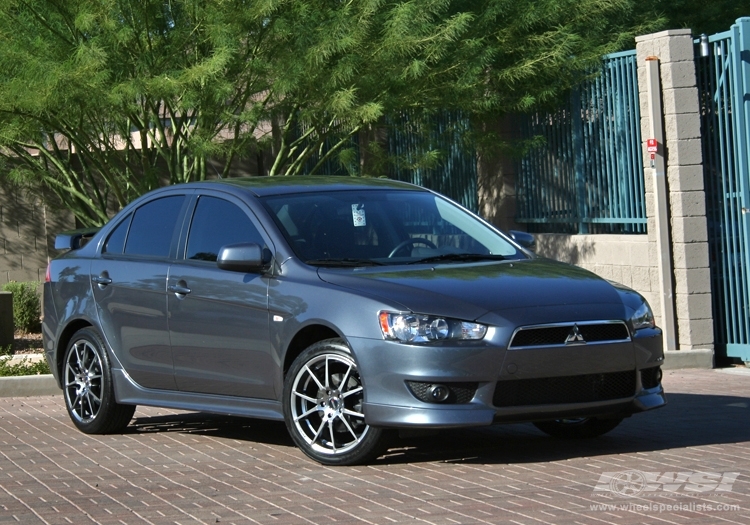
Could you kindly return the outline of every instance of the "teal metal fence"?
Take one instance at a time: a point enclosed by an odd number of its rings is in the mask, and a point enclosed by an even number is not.
[[[388,154],[393,161],[391,165],[390,178],[413,183],[444,194],[472,211],[477,211],[477,171],[475,150],[467,144],[466,137],[470,130],[470,121],[463,113],[455,111],[447,111],[426,117],[405,112],[389,120],[388,133]],[[423,167],[423,159],[432,152],[434,163],[433,167]]]
[[[389,170],[385,175],[390,178],[415,184],[442,193],[467,208],[476,212],[478,208],[476,154],[465,138],[470,131],[470,121],[464,114],[454,111],[446,111],[427,116],[404,112],[386,119],[387,151]],[[351,165],[343,166],[339,155],[332,155],[316,170],[315,174],[348,175],[358,175],[361,151],[358,136],[354,135],[346,148],[353,154],[347,157]],[[303,173],[310,174],[318,162],[320,156],[312,155],[305,163]],[[331,139],[322,149],[324,153],[336,139]],[[430,158],[432,163],[426,163],[425,158]],[[303,132],[298,130],[298,136]]]
[[[728,356],[750,361],[750,217],[750,59],[750,18],[741,18],[729,31],[711,36],[703,50],[700,39],[696,39],[696,66],[701,107],[704,178],[707,203],[707,216],[716,350]]]
[[[528,223],[528,231],[554,233],[645,233],[647,225],[642,157],[636,57],[635,50],[606,56],[600,76],[573,90],[566,105],[554,112],[542,112],[522,117],[519,130],[523,139],[537,141],[541,136],[543,144],[531,148],[517,166],[517,223]]]

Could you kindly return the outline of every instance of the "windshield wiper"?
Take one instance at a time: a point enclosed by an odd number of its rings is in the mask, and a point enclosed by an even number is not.
[[[486,260],[503,260],[507,258],[504,255],[494,254],[460,253],[448,253],[424,258],[407,263],[410,264],[418,264],[434,262],[466,262]]]
[[[306,260],[305,263],[310,265],[319,266],[344,267],[379,266],[385,264],[374,260],[362,258],[321,258],[319,259],[314,259]]]

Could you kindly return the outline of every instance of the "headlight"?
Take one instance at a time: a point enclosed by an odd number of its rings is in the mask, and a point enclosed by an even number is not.
[[[645,328],[655,328],[655,322],[653,313],[648,303],[644,301],[630,319],[634,330],[637,330]]]
[[[417,343],[444,340],[481,340],[485,335],[488,329],[485,325],[448,318],[423,314],[380,312],[379,317],[380,326],[385,338],[402,342]]]

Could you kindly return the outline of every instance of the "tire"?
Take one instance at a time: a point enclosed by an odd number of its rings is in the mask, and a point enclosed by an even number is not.
[[[132,418],[136,405],[123,405],[116,402],[110,365],[103,341],[97,332],[91,328],[84,328],[75,333],[66,352],[63,365],[62,376],[63,389],[66,407],[70,418],[78,429],[87,434],[103,434],[118,433],[125,429]]]
[[[340,339],[330,339],[313,344],[295,359],[285,378],[283,404],[286,426],[295,443],[307,456],[325,465],[353,465],[370,461],[386,450],[389,433],[384,429],[371,427],[365,422],[362,406],[364,398],[364,388],[355,363],[345,342]]]
[[[614,429],[622,422],[623,418],[603,419],[593,417],[589,418],[565,419],[559,420],[534,422],[533,424],[540,430],[555,438],[568,439],[582,439],[598,437]]]

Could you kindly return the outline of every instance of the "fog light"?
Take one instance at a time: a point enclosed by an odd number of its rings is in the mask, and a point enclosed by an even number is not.
[[[433,401],[441,403],[446,401],[449,397],[451,392],[447,386],[438,384],[436,385],[431,385],[428,391],[430,396]]]

